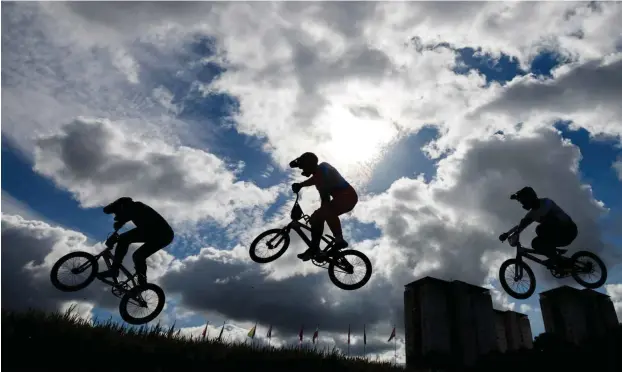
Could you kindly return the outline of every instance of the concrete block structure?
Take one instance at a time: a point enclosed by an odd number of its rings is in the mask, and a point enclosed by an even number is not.
[[[563,286],[540,293],[540,302],[543,319],[546,332],[557,335],[566,341],[580,345],[586,338],[603,335],[607,330],[617,327],[619,323],[613,303],[607,294],[588,289],[579,289],[567,286]]]

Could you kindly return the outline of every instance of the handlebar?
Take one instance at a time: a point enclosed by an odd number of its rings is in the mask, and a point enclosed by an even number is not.
[[[508,235],[507,241],[510,246],[515,247],[520,245],[520,235],[519,233],[515,231]]]
[[[118,238],[118,230],[120,229],[115,229],[114,231],[107,236],[105,243],[108,249],[112,249],[113,246],[116,242]]]

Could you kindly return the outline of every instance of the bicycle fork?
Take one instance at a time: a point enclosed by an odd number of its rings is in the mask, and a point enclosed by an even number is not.
[[[285,235],[289,235],[289,227],[286,227],[281,230],[281,233],[278,234],[272,238],[267,242],[267,245],[269,249],[273,249],[277,247],[282,241],[283,240]],[[277,237],[279,238],[275,245],[273,242]]]
[[[523,269],[522,262],[523,264],[522,258],[523,248],[518,246],[517,251],[516,259],[517,261],[517,265],[516,263],[517,268],[515,271],[514,276],[514,280],[515,282],[521,280],[523,275]]]

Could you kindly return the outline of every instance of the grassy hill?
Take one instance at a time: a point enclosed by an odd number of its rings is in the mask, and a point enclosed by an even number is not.
[[[213,341],[203,341],[177,336],[171,331],[156,327],[127,328],[111,322],[90,325],[68,312],[64,314],[48,314],[36,311],[16,313],[2,310],[2,371],[93,371],[97,370],[124,371],[242,371],[246,370],[263,371],[286,371],[290,372],[305,371],[321,372],[332,371],[360,371],[379,372],[404,370],[389,363],[370,362],[360,359],[347,358],[338,352],[322,353],[311,350],[282,349],[236,344],[226,344]]]

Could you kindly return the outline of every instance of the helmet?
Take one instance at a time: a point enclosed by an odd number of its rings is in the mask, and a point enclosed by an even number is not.
[[[532,187],[526,186],[520,190],[510,196],[510,199],[519,201],[524,209],[530,210],[536,207],[538,203],[538,197],[536,193]]]
[[[106,214],[117,213],[119,209],[121,209],[129,204],[133,202],[133,199],[129,197],[122,197],[105,207],[104,208],[104,213]]]
[[[291,162],[290,163],[290,168],[299,168],[303,170],[302,175],[307,177],[311,175],[317,166],[319,159],[314,153],[310,152],[305,152],[299,157]]]

